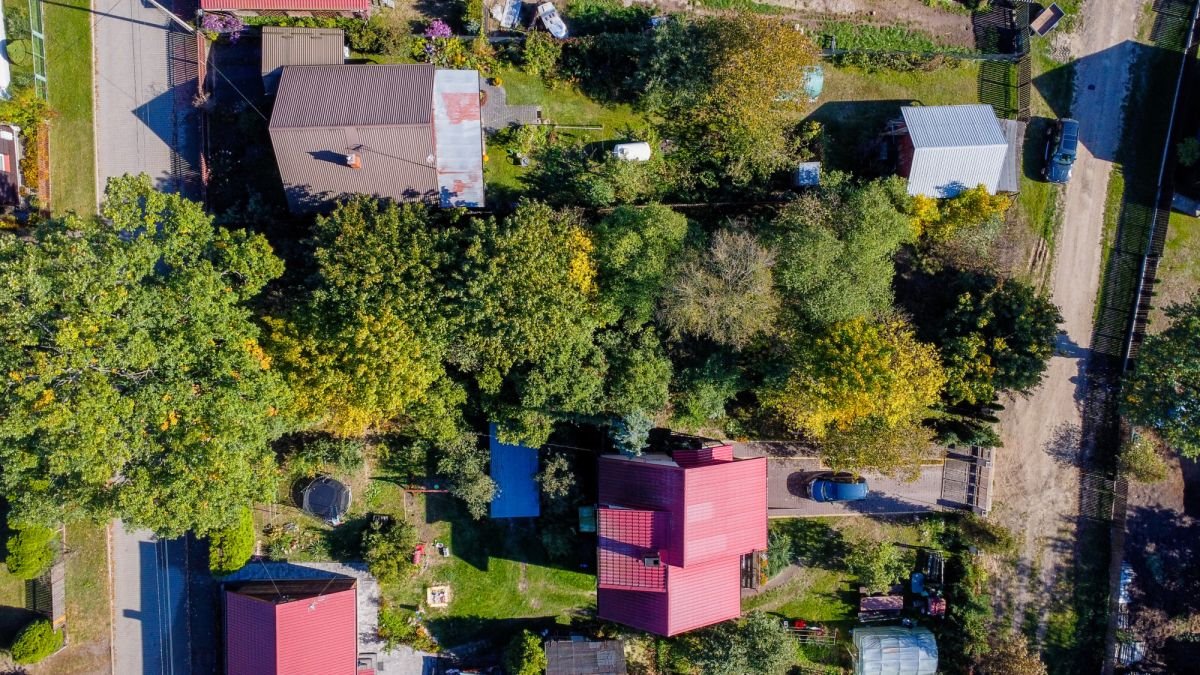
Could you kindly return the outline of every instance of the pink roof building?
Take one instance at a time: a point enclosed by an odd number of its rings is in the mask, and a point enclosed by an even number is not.
[[[368,13],[371,9],[371,0],[199,0],[200,8],[206,11],[222,11],[242,15],[268,15],[311,16],[313,11],[345,16]]]
[[[226,674],[231,675],[357,675],[358,637],[356,580],[351,578],[338,579],[254,581],[228,587],[225,594]]]
[[[638,456],[604,456],[599,461],[598,558],[598,617],[668,637],[740,616],[742,557],[767,548],[766,459],[735,460],[729,445]]]

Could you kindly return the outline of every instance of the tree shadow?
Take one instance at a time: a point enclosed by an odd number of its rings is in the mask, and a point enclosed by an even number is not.
[[[891,173],[895,167],[880,136],[885,130],[888,121],[900,118],[900,107],[920,103],[912,100],[872,100],[868,101],[832,101],[823,103],[806,117],[805,121],[815,121],[821,124],[824,130],[824,156],[830,168],[849,171],[868,176],[877,176]]]
[[[484,667],[497,664],[499,655],[512,637],[525,629],[535,633],[553,630],[558,625],[554,616],[507,619],[493,619],[476,616],[434,616],[426,619],[424,623],[430,632],[443,647],[445,652],[451,654],[462,667]]]

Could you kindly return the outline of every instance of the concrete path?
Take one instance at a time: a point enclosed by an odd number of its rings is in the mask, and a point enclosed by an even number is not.
[[[167,541],[159,540],[148,531],[127,531],[119,520],[113,524],[110,558],[113,569],[113,675],[187,675],[190,671],[187,600],[186,547],[183,539]]]
[[[108,177],[145,172],[163,189],[190,194],[198,160],[198,135],[190,102],[195,89],[196,57],[194,37],[173,26],[163,13],[141,0],[98,0],[93,6],[94,66],[95,70],[95,126],[97,177],[97,194],[102,196]]]

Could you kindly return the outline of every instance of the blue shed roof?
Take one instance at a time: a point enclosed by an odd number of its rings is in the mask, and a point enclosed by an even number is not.
[[[536,517],[540,515],[540,494],[534,477],[538,470],[538,450],[521,445],[510,445],[499,442],[496,437],[496,427],[493,423],[489,428],[490,468],[490,475],[497,486],[497,494],[491,504],[490,513],[491,518]]]

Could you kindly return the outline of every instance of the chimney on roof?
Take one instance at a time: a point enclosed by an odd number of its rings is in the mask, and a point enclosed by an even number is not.
[[[351,153],[346,155],[346,165],[353,169],[358,170],[362,168],[362,163],[361,156],[357,153]]]

